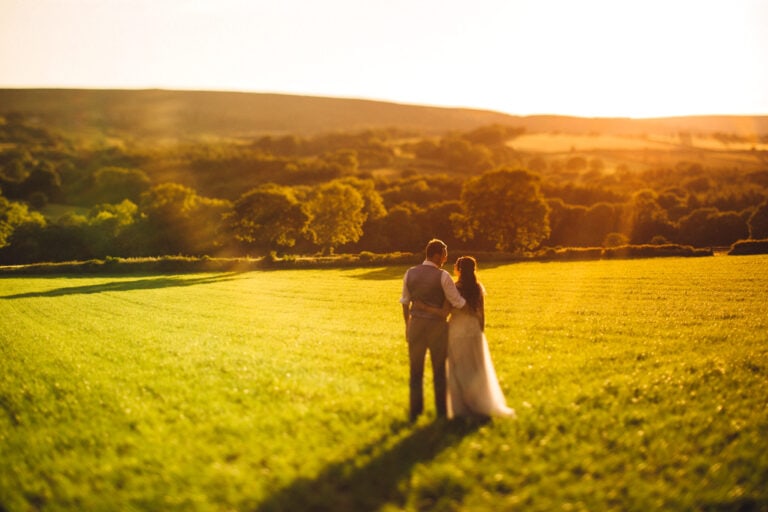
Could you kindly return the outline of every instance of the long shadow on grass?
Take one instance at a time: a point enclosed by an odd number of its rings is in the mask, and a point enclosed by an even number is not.
[[[389,280],[398,278],[402,279],[405,272],[408,267],[404,266],[402,267],[388,267],[371,270],[354,276],[355,278],[365,280]]]
[[[105,292],[116,292],[174,287],[181,287],[208,284],[233,279],[233,273],[228,273],[215,276],[196,278],[163,277],[139,279],[127,281],[116,281],[92,285],[76,286],[56,288],[44,291],[23,293],[1,296],[0,299],[10,299],[44,297],[55,297],[67,295],[104,293]]]
[[[374,269],[354,276],[355,278],[363,280],[381,280],[402,279],[406,271],[411,265],[399,266],[380,268]],[[512,264],[512,262],[497,262],[493,261],[487,262],[479,261],[479,267],[482,271]],[[442,268],[452,273],[453,271],[454,260],[447,263]]]
[[[256,512],[294,511],[301,510],[324,511],[357,511],[378,510],[387,503],[403,508],[406,497],[398,486],[418,463],[433,459],[444,450],[458,443],[466,436],[474,432],[489,420],[481,419],[458,419],[449,421],[441,420],[425,426],[416,428],[409,433],[401,434],[404,427],[400,424],[392,424],[392,434],[387,434],[378,440],[364,447],[353,458],[329,465],[315,478],[301,478],[271,495],[256,508]],[[389,439],[402,434],[401,439],[393,443]]]

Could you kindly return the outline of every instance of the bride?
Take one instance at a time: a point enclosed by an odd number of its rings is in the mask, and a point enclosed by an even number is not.
[[[484,331],[485,322],[484,311],[484,288],[476,276],[477,261],[469,256],[461,256],[456,262],[454,269],[457,279],[456,286],[467,302],[467,306],[460,310],[455,308],[451,309],[447,302],[442,310],[427,305],[421,302],[414,302],[414,307],[446,315],[450,313],[447,366],[448,382],[447,417],[478,415],[515,417],[515,411],[507,406],[494,369]]]

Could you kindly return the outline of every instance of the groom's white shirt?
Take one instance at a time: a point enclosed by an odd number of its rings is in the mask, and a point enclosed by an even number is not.
[[[447,271],[441,269],[441,285],[445,296],[454,308],[461,309],[466,304],[466,300],[459,293],[450,275]],[[403,289],[401,298],[399,302],[407,306],[412,301],[407,285],[408,272],[406,272],[403,281]],[[422,263],[440,269],[433,261],[426,260]]]

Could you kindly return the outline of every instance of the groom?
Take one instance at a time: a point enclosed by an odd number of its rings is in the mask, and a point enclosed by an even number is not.
[[[445,317],[421,310],[412,310],[410,306],[415,299],[441,309],[446,298],[455,308],[463,308],[466,302],[459,293],[449,273],[441,268],[447,260],[447,245],[440,240],[434,238],[426,245],[426,258],[424,262],[407,270],[403,280],[403,289],[400,301],[406,326],[406,337],[409,349],[410,379],[410,420],[414,422],[423,411],[423,377],[426,353],[429,349],[432,366],[436,412],[438,417],[445,417],[447,392],[446,373],[446,364],[448,337],[448,325]]]

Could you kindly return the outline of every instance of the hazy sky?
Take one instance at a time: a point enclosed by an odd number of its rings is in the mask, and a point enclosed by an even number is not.
[[[403,103],[481,108],[522,115],[544,113],[586,116],[623,116],[642,117],[699,114],[768,114],[768,0],[219,0],[0,0],[0,87],[166,88],[276,92],[386,100]]]

